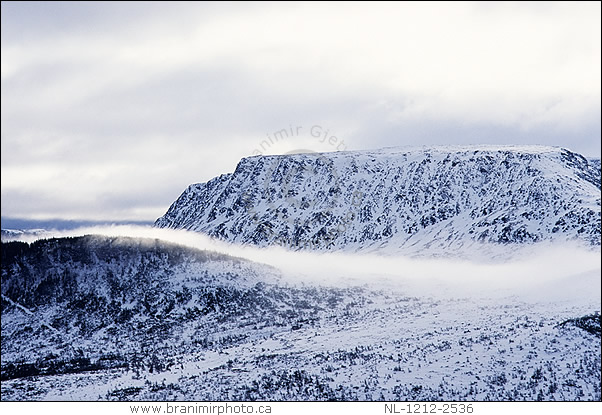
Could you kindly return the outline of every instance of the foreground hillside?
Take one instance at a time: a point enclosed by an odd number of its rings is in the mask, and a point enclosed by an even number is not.
[[[30,244],[18,242],[2,243],[2,319],[1,362],[2,400],[79,399],[94,400],[573,400],[600,400],[600,325],[599,298],[587,291],[548,300],[545,292],[536,298],[486,295],[438,293],[436,289],[419,296],[395,282],[389,285],[289,282],[273,268],[229,256],[148,239],[90,236],[43,240]],[[600,269],[581,275],[567,276],[568,284],[594,288]]]

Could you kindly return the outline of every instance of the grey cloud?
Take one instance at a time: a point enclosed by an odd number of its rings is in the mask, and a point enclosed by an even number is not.
[[[240,158],[252,154],[266,135],[292,124],[308,128],[316,123],[345,140],[347,150],[399,145],[499,143],[560,145],[590,156],[600,156],[599,52],[585,29],[599,32],[599,19],[584,19],[590,9],[585,6],[532,7],[460,5],[450,19],[471,29],[492,23],[484,36],[502,42],[499,50],[490,51],[468,32],[450,33],[449,50],[441,50],[437,37],[450,25],[429,7],[407,6],[386,9],[355,7],[295,5],[220,3],[2,3],[2,215],[70,217],[75,214],[100,220],[105,215],[153,220],[162,203],[165,208],[190,183],[206,180],[233,169]],[[521,42],[550,48],[527,56],[526,51],[512,52]],[[481,59],[457,41],[465,39],[487,55]],[[550,29],[559,22],[575,30],[564,33]],[[516,22],[518,33],[495,32]],[[313,144],[299,140],[281,151]],[[360,38],[352,25],[364,20]],[[534,26],[527,31],[521,24],[527,17]],[[538,69],[549,61],[556,63],[543,72]],[[554,35],[553,43],[546,44],[545,35]],[[310,149],[324,151],[331,148],[315,146]],[[412,25],[401,24],[415,15]],[[508,67],[494,66],[505,59]],[[426,18],[429,25],[418,24]]]

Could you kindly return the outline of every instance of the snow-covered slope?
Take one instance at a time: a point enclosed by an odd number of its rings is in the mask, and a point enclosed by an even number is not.
[[[436,286],[411,289],[406,280],[381,287],[376,280],[368,284],[329,286],[327,272],[321,282],[285,284],[280,273],[270,267],[237,258],[148,239],[90,236],[41,240],[31,244],[18,242],[2,243],[2,285],[1,400],[194,400],[198,401],[281,400],[569,400],[600,400],[600,332],[599,267],[580,275],[566,274],[567,289],[558,297],[550,295],[566,282],[546,279],[546,286],[535,287],[530,295],[490,293],[462,292],[469,287],[454,279],[455,295]]]
[[[577,240],[588,245],[599,246],[601,238],[600,193],[601,184],[600,165],[566,149],[536,146],[510,147],[467,147],[393,148],[371,151],[248,157],[241,160],[233,173],[222,175],[207,182],[190,185],[154,226],[203,232],[224,240],[263,246],[276,244],[295,249],[377,250],[381,252],[406,253],[475,251],[475,245],[511,245],[542,241]]]

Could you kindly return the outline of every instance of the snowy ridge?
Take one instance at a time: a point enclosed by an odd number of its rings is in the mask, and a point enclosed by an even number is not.
[[[21,239],[25,237],[39,237],[46,236],[51,233],[45,229],[28,229],[24,230],[18,229],[1,229],[0,233],[1,235],[1,240],[7,242],[5,241],[17,240]]]
[[[534,242],[575,240],[591,246],[600,246],[600,164],[563,148],[536,146],[446,146],[442,147],[395,147],[371,151],[248,157],[241,160],[233,173],[222,175],[207,182],[190,185],[154,226],[203,232],[215,237],[233,242],[263,246],[276,244],[295,249],[377,251],[385,253],[432,254],[470,252],[485,244],[511,246]]]

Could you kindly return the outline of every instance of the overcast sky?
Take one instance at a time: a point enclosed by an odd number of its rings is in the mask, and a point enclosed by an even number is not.
[[[600,157],[601,2],[577,3],[344,4],[274,3],[95,3],[1,2],[1,167],[2,217],[114,220],[153,220],[162,215],[187,185],[233,171],[240,158],[256,153],[276,154],[298,149],[321,151],[356,150],[401,145],[470,144],[539,144],[564,146],[587,156]],[[284,128],[290,136],[262,149],[262,142]]]

